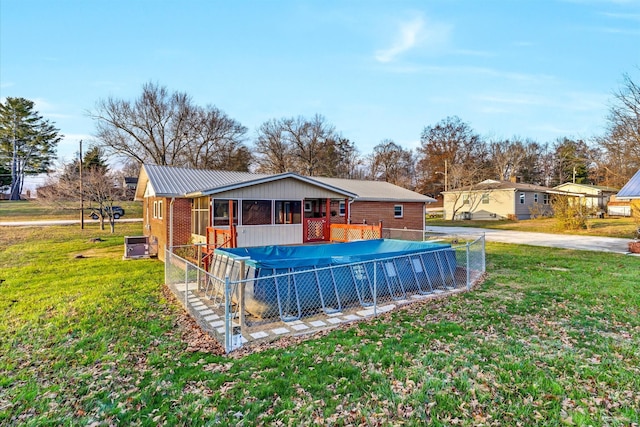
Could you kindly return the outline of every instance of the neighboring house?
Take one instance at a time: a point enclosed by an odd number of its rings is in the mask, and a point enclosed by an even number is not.
[[[623,187],[617,194],[617,199],[621,200],[625,200],[640,199],[640,169],[635,174]]]
[[[607,206],[611,197],[616,194],[619,190],[610,187],[571,183],[569,182],[558,185],[553,189],[576,194],[580,198],[582,205],[588,209],[592,209],[602,213],[607,212]]]
[[[403,228],[424,230],[424,207],[434,199],[386,182],[366,181],[302,176],[294,173],[272,175],[225,171],[203,170],[143,164],[136,189],[136,200],[143,200],[144,233],[158,244],[159,255],[162,259],[166,247],[206,241],[207,227],[226,228],[232,223],[237,231],[237,247],[329,241],[329,224],[365,223],[374,224],[382,223],[384,228]]]
[[[627,217],[631,216],[631,205],[629,200],[624,200],[618,199],[617,195],[612,195],[607,205],[607,214],[610,216],[620,216]]]
[[[134,200],[138,179],[137,177],[123,177],[122,187],[123,189],[123,196],[125,200]]]
[[[138,181],[138,177],[124,177],[123,183],[123,187],[127,189],[131,189],[135,190],[137,186]]]
[[[477,184],[443,192],[444,198],[444,218],[451,219],[495,220],[504,219],[529,219],[536,215],[552,215],[551,196],[559,192],[547,187],[508,181],[486,180]]]

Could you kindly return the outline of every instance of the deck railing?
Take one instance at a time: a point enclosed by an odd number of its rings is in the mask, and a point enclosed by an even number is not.
[[[355,224],[331,224],[330,229],[330,240],[333,242],[346,242],[358,240],[369,240],[382,238],[382,223],[377,225]]]

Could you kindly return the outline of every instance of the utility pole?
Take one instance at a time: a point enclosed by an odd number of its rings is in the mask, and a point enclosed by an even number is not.
[[[80,214],[81,224],[81,229],[84,229],[84,208],[83,185],[83,177],[82,172],[83,168],[82,153],[82,139],[79,142],[79,165],[80,193],[81,210]]]
[[[445,160],[444,174],[445,184],[444,182],[445,191],[448,191],[448,162],[446,158]]]

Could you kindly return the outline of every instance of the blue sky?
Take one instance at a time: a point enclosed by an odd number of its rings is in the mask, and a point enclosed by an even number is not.
[[[619,89],[624,72],[636,78],[640,73],[640,0],[582,1],[433,0],[429,1],[179,1],[0,0],[0,97],[23,97],[34,100],[39,113],[55,122],[65,136],[57,152],[66,161],[77,152],[79,139],[90,141],[95,123],[85,115],[99,100],[110,96],[131,100],[139,96],[143,83],[151,81],[190,94],[197,105],[213,104],[249,128],[250,140],[261,122],[275,118],[321,114],[365,154],[384,139],[391,139],[407,148],[417,148],[422,129],[452,115],[457,115],[481,135],[490,138],[523,137],[545,143],[560,137],[587,138],[603,132],[612,91]]]

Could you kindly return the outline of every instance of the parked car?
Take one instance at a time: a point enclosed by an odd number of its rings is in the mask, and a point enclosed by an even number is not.
[[[108,206],[101,209],[95,208],[92,209],[90,216],[92,219],[97,220],[100,216],[100,215],[104,218],[108,218],[112,215],[114,219],[118,219],[126,214],[123,208],[119,206],[114,206],[108,207]]]

